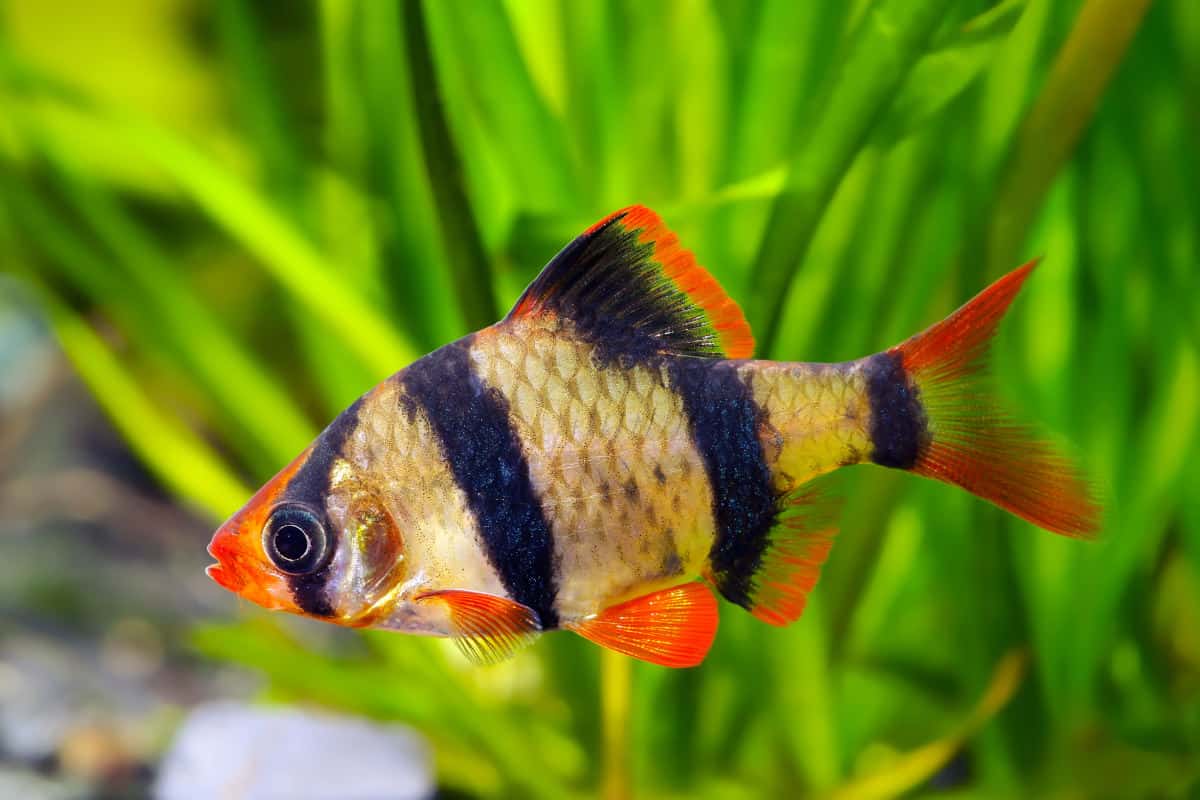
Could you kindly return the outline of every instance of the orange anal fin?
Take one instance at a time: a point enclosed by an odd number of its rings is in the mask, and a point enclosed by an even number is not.
[[[818,581],[821,569],[833,545],[842,500],[828,492],[828,479],[818,479],[802,486],[782,500],[774,527],[770,529],[760,558],[749,565],[749,572],[716,572],[710,567],[706,574],[726,599],[747,609],[757,618],[772,625],[784,626],[798,619],[804,611],[808,596]]]
[[[438,602],[446,606],[455,630],[453,637],[455,642],[466,657],[474,663],[482,665],[497,663],[511,657],[517,650],[531,642],[542,629],[535,611],[510,599],[484,593],[458,590],[442,590],[421,595],[419,602]]]
[[[771,535],[771,543],[755,576],[750,611],[755,617],[772,625],[783,626],[797,620],[803,613],[808,596],[818,581],[821,569],[832,547],[837,530],[836,519],[840,506],[840,501],[827,495],[820,487],[811,485],[789,498]]]
[[[703,661],[714,640],[719,620],[716,600],[707,586],[699,582],[692,582],[633,599],[607,609],[592,617],[564,626],[593,642],[632,657],[662,666],[678,668],[695,666]]]

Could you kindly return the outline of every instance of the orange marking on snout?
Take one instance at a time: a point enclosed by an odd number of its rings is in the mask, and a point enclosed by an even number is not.
[[[275,568],[265,554],[262,544],[262,530],[270,513],[277,504],[291,479],[308,458],[311,446],[269,481],[236,513],[217,530],[208,547],[208,552],[219,562],[208,567],[205,572],[222,587],[268,609],[299,610],[291,600],[285,576]]]

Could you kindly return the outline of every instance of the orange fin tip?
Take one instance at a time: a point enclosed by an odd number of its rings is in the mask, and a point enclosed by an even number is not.
[[[814,589],[837,534],[837,519],[842,499],[829,493],[830,479],[819,478],[796,489],[779,500],[774,525],[767,531],[759,556],[734,562],[724,570],[717,570],[711,561],[703,574],[727,600],[748,610],[758,619],[776,626],[784,626],[798,619],[804,611],[809,593]]]
[[[773,625],[782,626],[798,620],[805,608],[807,597],[816,585],[837,533],[836,519],[841,506],[840,498],[829,497],[819,485],[810,484],[787,499],[776,526],[770,533],[771,542],[753,579],[750,611],[756,618]]]
[[[558,254],[526,290],[509,315],[509,319],[553,313],[573,321],[583,334],[593,337],[612,353],[637,359],[656,353],[716,358],[751,358],[754,346],[752,333],[738,305],[684,247],[656,213],[642,206],[632,206],[613,213],[585,231]]]
[[[511,657],[515,652],[531,642],[541,630],[536,612],[524,605],[509,599],[485,593],[457,590],[444,590],[425,594],[417,599],[421,602],[439,602],[446,605],[456,632],[453,637],[461,652],[473,663],[484,665],[497,663]]]
[[[716,601],[708,587],[701,582],[692,582],[633,599],[607,609],[592,617],[564,625],[592,642],[632,657],[662,666],[678,668],[696,666],[703,661],[711,646],[716,633],[719,617]]]
[[[989,346],[998,324],[1037,262],[1031,261],[997,280],[944,320],[888,351],[901,357],[901,364],[915,384],[928,419],[930,438],[911,470],[961,487],[1034,524],[1055,533],[1078,538],[1093,538],[1100,526],[1101,509],[1090,486],[1073,465],[1033,429],[1013,419],[994,399],[993,387],[986,373]]]

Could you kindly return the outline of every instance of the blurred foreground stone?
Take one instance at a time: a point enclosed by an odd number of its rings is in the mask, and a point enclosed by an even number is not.
[[[86,787],[69,781],[57,780],[23,769],[0,765],[0,798],[27,800],[82,800],[90,796]]]
[[[253,707],[230,703],[213,703],[197,707],[186,719],[162,763],[154,794],[161,800],[186,800],[217,797],[256,800],[291,798],[295,800],[402,800],[431,797],[435,790],[430,756],[424,742],[414,732],[396,725],[382,725],[356,718],[315,713],[296,709]]]

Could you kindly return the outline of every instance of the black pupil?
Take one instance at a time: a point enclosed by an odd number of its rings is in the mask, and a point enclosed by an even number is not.
[[[308,551],[310,543],[308,534],[298,525],[289,523],[282,526],[276,530],[274,537],[275,549],[281,557],[289,561],[295,561],[303,557]]]

